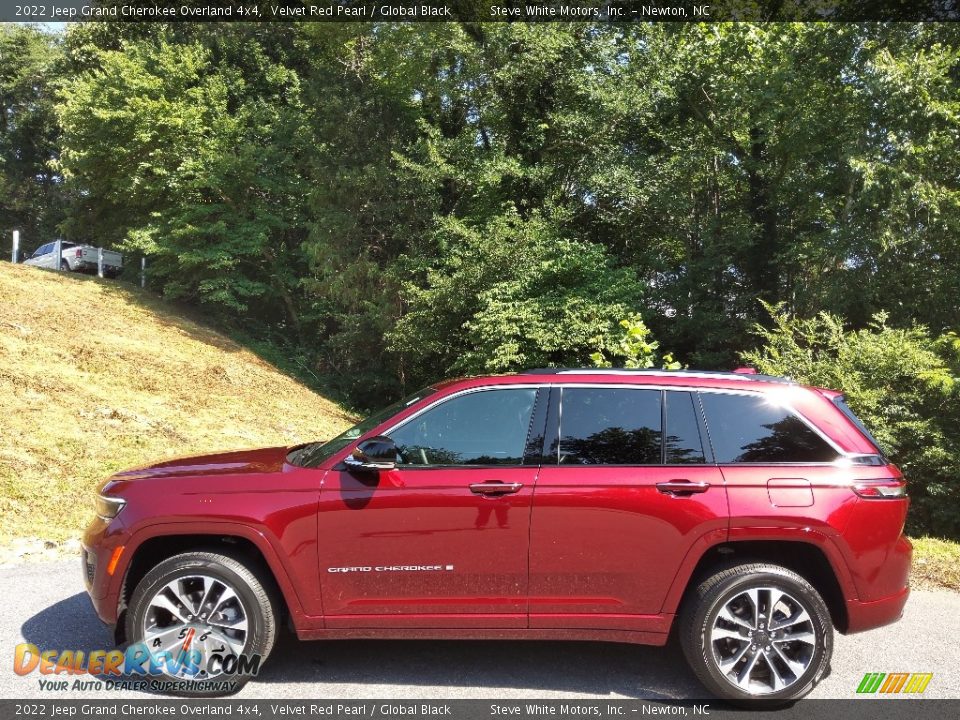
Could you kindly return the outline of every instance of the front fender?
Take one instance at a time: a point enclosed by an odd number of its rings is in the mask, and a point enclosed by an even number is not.
[[[129,537],[113,576],[104,601],[105,606],[115,608],[119,611],[121,590],[133,560],[144,543],[155,538],[183,536],[238,537],[251,542],[261,554],[275,580],[284,600],[292,621],[298,632],[303,629],[315,629],[322,626],[322,617],[310,617],[301,595],[300,583],[294,581],[295,571],[290,567],[284,553],[279,548],[279,542],[261,531],[244,524],[222,521],[189,521],[165,522],[139,526]],[[115,623],[117,618],[104,618]]]

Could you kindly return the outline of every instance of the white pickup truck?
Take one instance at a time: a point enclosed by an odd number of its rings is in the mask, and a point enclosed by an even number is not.
[[[38,248],[24,263],[26,265],[77,272],[86,271],[96,272],[98,267],[98,248],[91,246],[62,241],[60,257],[56,257],[56,242],[47,243]],[[118,252],[102,249],[104,275],[112,277],[117,275],[122,267],[122,255]]]

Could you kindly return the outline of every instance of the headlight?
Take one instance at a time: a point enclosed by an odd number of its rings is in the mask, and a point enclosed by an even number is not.
[[[126,500],[117,497],[111,496],[98,495],[95,501],[96,513],[103,521],[108,521],[116,517],[126,504]]]

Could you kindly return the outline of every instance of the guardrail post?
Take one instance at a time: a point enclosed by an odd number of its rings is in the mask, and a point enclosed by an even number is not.
[[[55,243],[54,254],[54,258],[55,270],[59,272],[61,270],[62,262],[62,240],[58,239]]]
[[[140,282],[141,288],[145,288],[146,278],[146,271],[147,261],[145,256],[141,258],[141,265]]]
[[[20,234],[18,230],[13,230],[12,249],[12,253],[11,262],[15,264],[18,263],[19,257],[19,246]]]
[[[103,251],[102,247],[97,249],[97,273],[99,278],[104,278],[103,257]]]

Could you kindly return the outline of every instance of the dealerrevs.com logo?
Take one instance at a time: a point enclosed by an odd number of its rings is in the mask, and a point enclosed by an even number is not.
[[[39,683],[42,690],[98,690],[129,689],[174,692],[182,690],[231,692],[240,685],[233,677],[258,675],[262,657],[257,654],[234,653],[225,645],[222,652],[204,652],[185,643],[177,652],[151,650],[145,643],[133,643],[125,649],[95,650],[41,650],[31,642],[16,645],[14,656],[14,673],[24,677],[35,672],[40,675]]]
[[[892,694],[900,693],[909,694],[922,694],[933,677],[933,673],[889,673],[875,672],[865,674],[856,691],[859,694],[871,694],[875,693]]]

